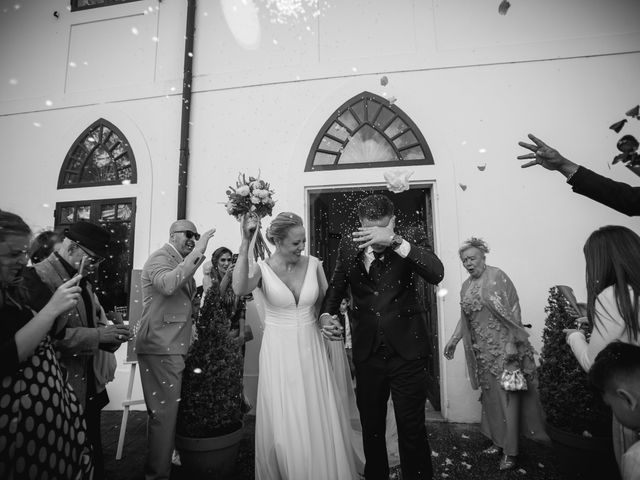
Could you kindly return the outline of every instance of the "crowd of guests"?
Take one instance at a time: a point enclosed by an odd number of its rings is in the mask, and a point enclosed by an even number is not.
[[[0,439],[0,478],[104,478],[99,412],[108,402],[106,387],[116,371],[114,352],[133,335],[115,314],[109,320],[93,290],[92,275],[109,253],[110,234],[106,229],[88,222],[73,223],[64,235],[46,231],[33,238],[30,228],[19,216],[0,210]],[[200,234],[192,221],[179,220],[170,225],[168,242],[149,257],[142,271],[143,310],[135,345],[149,419],[145,478],[169,478],[184,360],[192,339],[192,324],[200,304],[194,274],[203,265],[203,297],[214,297],[226,310],[232,335],[241,349],[252,334],[245,320],[248,288],[233,288],[237,256],[227,247],[219,247],[205,264],[206,249],[216,229]],[[481,390],[481,431],[491,442],[484,453],[500,455],[499,470],[516,468],[520,435],[547,441],[538,395],[534,351],[522,320],[517,290],[505,272],[486,263],[489,246],[480,238],[471,238],[459,248],[460,260],[469,274],[460,291],[461,318],[444,349],[445,358],[453,359],[457,344],[462,340],[472,388]],[[608,225],[593,232],[585,242],[587,315],[577,323],[593,325],[589,338],[581,328],[566,330],[566,340],[593,384],[613,411],[613,447],[624,480],[640,479],[640,237],[628,228]],[[349,371],[360,387],[359,410],[380,424],[384,416],[364,401],[363,393],[375,376],[365,377],[355,363],[369,362],[352,331],[358,328],[358,297],[353,311],[353,289],[363,296],[350,274],[341,258],[322,308],[334,316],[320,321],[325,338],[343,341]],[[640,215],[640,189],[608,179],[576,164],[531,134],[531,143],[519,142],[529,153],[518,158],[531,160],[522,167],[537,165],[562,173],[575,191],[628,215]],[[388,247],[370,253],[367,268],[382,268],[385,250],[395,249],[399,258],[410,258],[412,246],[373,216],[364,216],[363,227],[354,234],[364,246],[376,245],[376,234],[392,232]],[[373,350],[385,361],[394,356],[392,336],[403,332],[372,333]],[[367,440],[368,430],[364,429],[365,453],[382,451],[379,432]],[[274,244],[280,253],[289,241],[288,229]],[[336,273],[345,276],[344,284],[335,284]],[[400,451],[407,454],[409,446],[400,439]],[[245,263],[240,276],[248,276]],[[290,256],[300,249],[292,245]]]

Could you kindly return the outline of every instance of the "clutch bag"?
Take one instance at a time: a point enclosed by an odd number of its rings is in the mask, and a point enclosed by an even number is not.
[[[528,387],[527,386],[527,382],[521,370],[518,368],[514,370],[504,370],[501,375],[499,382],[501,387],[506,391],[526,391]]]

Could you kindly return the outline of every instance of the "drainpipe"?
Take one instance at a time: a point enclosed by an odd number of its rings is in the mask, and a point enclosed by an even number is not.
[[[192,82],[193,74],[192,70],[195,24],[196,0],[187,0],[187,16],[185,40],[184,65],[182,99],[181,130],[179,167],[178,184],[178,194],[177,219],[185,219],[187,207],[187,195],[189,164],[189,149],[190,117],[192,98]]]

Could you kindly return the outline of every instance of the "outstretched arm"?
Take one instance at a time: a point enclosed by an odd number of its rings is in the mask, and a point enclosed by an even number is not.
[[[525,168],[538,164],[549,170],[555,170],[567,177],[567,181],[572,187],[573,191],[605,205],[621,213],[631,216],[640,215],[640,187],[634,187],[624,183],[615,181],[600,175],[567,159],[555,149],[549,146],[530,133],[528,136],[535,144],[520,142],[518,144],[534,153],[517,156],[518,160],[533,159],[520,167]]]
[[[252,292],[258,285],[261,278],[261,271],[258,267],[255,272],[249,272],[249,248],[251,239],[258,225],[257,221],[252,217],[248,215],[244,215],[241,220],[241,227],[242,239],[236,263],[233,271],[232,284],[233,290],[236,295],[246,295]]]
[[[531,144],[522,142],[517,142],[520,146],[533,152],[516,157],[521,160],[530,159],[532,160],[521,165],[521,168],[527,168],[536,165],[540,165],[546,169],[558,171],[568,178],[577,171],[578,165],[564,157],[555,149],[533,135],[528,133],[529,139],[535,143]]]

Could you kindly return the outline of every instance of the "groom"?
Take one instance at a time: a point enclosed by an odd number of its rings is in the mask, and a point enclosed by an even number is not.
[[[371,195],[362,200],[356,209],[362,226],[349,238],[344,238],[341,243],[337,261],[323,305],[321,320],[324,335],[332,339],[340,339],[340,325],[336,318],[340,303],[350,288],[353,299],[352,328],[353,359],[356,367],[356,396],[362,424],[365,459],[365,476],[367,480],[388,479],[389,473],[385,440],[386,410],[388,398],[391,392],[398,429],[402,475],[404,480],[432,479],[433,473],[425,423],[425,408],[427,389],[426,359],[428,350],[425,312],[417,290],[416,274],[435,285],[443,279],[443,265],[426,242],[406,240],[395,232],[394,204],[384,195]]]

